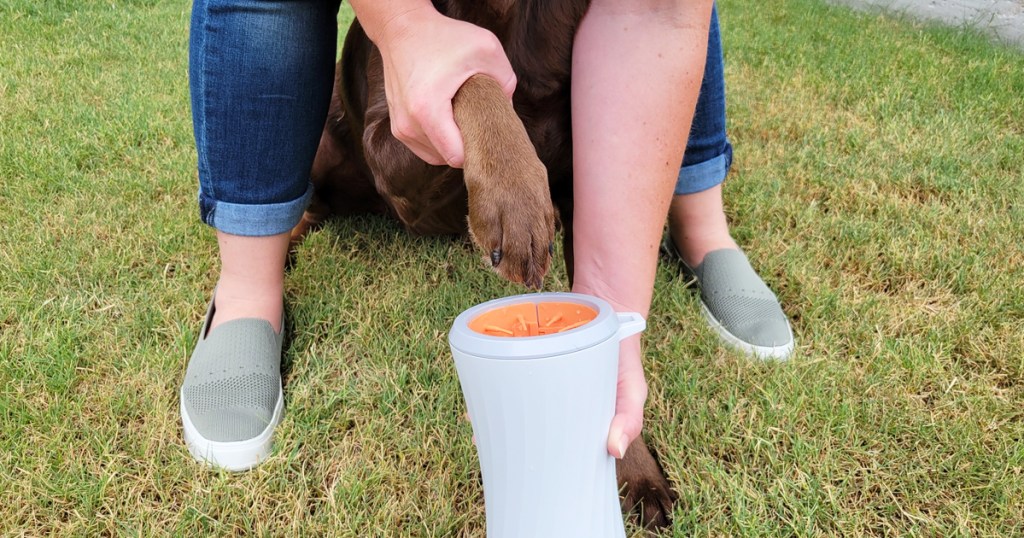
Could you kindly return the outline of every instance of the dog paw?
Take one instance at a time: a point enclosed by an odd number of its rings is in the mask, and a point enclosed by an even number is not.
[[[472,239],[484,253],[484,261],[506,279],[534,288],[540,288],[551,262],[555,229],[555,215],[550,196],[545,167],[538,161],[522,168],[518,171],[506,171],[507,176],[474,182],[487,188],[469,192],[469,228]]]
[[[665,476],[660,466],[648,449],[642,438],[638,438],[628,449],[624,458],[617,462],[617,473],[623,510],[637,515],[642,526],[648,529],[667,527],[670,523],[674,504],[678,497]]]

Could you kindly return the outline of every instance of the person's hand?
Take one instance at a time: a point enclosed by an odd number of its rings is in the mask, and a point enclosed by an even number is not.
[[[643,410],[648,391],[642,364],[640,346],[640,335],[626,338],[621,345],[620,352],[615,415],[610,426],[607,444],[608,453],[621,460],[629,446],[640,434],[643,426]]]
[[[464,161],[463,139],[453,117],[452,99],[464,82],[473,74],[484,74],[496,80],[510,99],[516,84],[516,77],[497,37],[484,28],[443,16],[430,6],[403,13],[388,21],[377,44],[383,60],[386,93],[393,134],[428,164],[461,167]]]

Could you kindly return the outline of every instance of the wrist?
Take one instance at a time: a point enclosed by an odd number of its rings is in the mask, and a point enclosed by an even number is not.
[[[361,2],[352,2],[353,8],[368,37],[379,47],[384,47],[397,40],[403,39],[417,28],[422,28],[424,23],[431,18],[440,15],[429,0],[416,0],[401,2],[382,2],[378,0],[365,0]]]
[[[642,297],[629,297],[628,294],[607,285],[599,279],[592,281],[585,281],[576,280],[573,285],[571,291],[575,293],[590,295],[601,299],[609,303],[615,312],[637,312],[646,319],[650,308],[650,298],[647,294]]]

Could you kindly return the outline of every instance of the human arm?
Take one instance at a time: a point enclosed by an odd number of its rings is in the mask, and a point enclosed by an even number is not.
[[[573,54],[572,97],[574,180],[574,291],[604,298],[617,310],[638,312],[647,317],[652,296],[659,242],[698,95],[705,60],[711,1],[638,1],[626,4],[609,0],[594,0],[577,33]],[[647,391],[642,365],[639,335],[624,340],[621,347],[616,413],[609,431],[608,451],[621,458],[629,444],[640,434]]]
[[[516,84],[515,75],[498,39],[490,32],[475,25],[449,18],[439,13],[428,0],[351,0],[352,7],[367,35],[380,50],[384,68],[385,88],[393,133],[419,157],[430,164],[461,167],[465,159],[462,136],[453,118],[452,99],[464,82],[473,74],[484,74],[496,80],[510,99]]]

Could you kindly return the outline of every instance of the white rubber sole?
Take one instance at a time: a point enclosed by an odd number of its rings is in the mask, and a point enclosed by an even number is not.
[[[249,470],[268,458],[272,450],[274,430],[282,418],[284,405],[283,393],[279,388],[279,394],[270,423],[259,435],[251,439],[232,442],[219,442],[206,439],[196,429],[189,416],[181,393],[179,397],[185,443],[190,453],[198,462],[233,472],[237,472]]]
[[[701,300],[701,306],[704,316],[711,327],[727,345],[760,359],[765,360],[784,360],[788,359],[794,347],[794,340],[791,328],[789,330],[789,339],[788,343],[778,346],[758,346],[744,341],[734,335],[718,322],[704,303]]]

